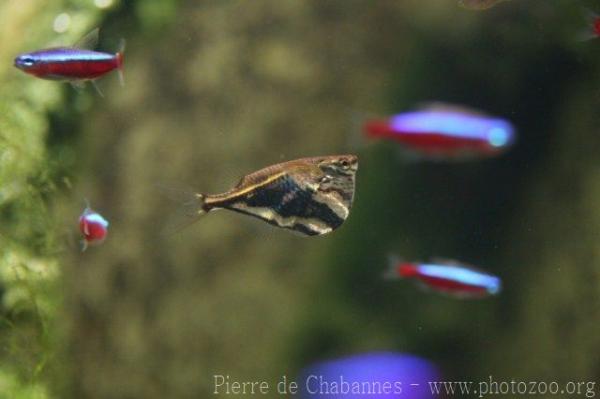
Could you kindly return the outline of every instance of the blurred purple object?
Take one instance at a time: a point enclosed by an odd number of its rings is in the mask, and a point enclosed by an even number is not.
[[[361,398],[369,398],[373,399],[386,398],[421,399],[433,397],[428,382],[441,380],[439,371],[432,363],[419,357],[391,352],[371,352],[313,364],[304,369],[297,381],[301,393],[301,397],[306,399]]]

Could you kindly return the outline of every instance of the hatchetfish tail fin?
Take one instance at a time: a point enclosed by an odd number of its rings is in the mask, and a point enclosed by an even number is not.
[[[171,187],[161,184],[157,184],[158,189],[170,200],[179,204],[178,208],[169,216],[165,225],[161,231],[161,235],[171,235],[178,232],[199,220],[204,215],[208,212],[205,203],[205,195],[190,190]]]

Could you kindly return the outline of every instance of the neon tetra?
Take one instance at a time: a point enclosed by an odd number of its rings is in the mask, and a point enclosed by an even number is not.
[[[15,67],[27,73],[42,79],[50,80],[67,81],[77,87],[82,87],[87,80],[94,84],[94,80],[113,70],[118,69],[121,83],[123,83],[122,71],[123,61],[124,41],[122,41],[120,50],[114,54],[91,50],[97,45],[99,30],[95,29],[73,47],[62,47],[46,49],[18,55],[14,61]]]
[[[473,267],[464,265],[454,261],[441,260],[427,263],[411,262],[402,262],[396,259],[392,258],[388,270],[384,276],[387,279],[414,279],[418,281],[422,287],[451,296],[461,298],[481,298],[498,294],[501,290],[501,280],[497,277],[477,269]]]
[[[79,226],[82,236],[83,234],[82,247],[82,252],[86,250],[89,245],[98,245],[105,241],[108,231],[108,221],[97,212],[90,208],[86,202],[86,207],[79,218]]]
[[[390,139],[398,142],[406,149],[427,159],[436,160],[465,160],[496,156],[507,150],[514,144],[516,135],[515,130],[511,123],[504,119],[489,116],[481,112],[460,106],[437,103],[415,111],[406,112],[383,119],[367,121],[364,126],[364,132],[368,137]]]

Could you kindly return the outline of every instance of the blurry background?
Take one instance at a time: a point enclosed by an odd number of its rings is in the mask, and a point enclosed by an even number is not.
[[[293,376],[310,361],[374,350],[393,350],[422,356],[436,362],[449,380],[503,380],[590,381],[600,376],[600,265],[600,112],[600,41],[577,42],[576,37],[587,28],[584,7],[598,4],[565,0],[512,0],[483,12],[465,11],[453,0],[353,1],[234,1],[2,0],[0,11],[0,398],[200,398],[213,393],[213,374],[229,374],[233,379],[277,381],[283,374]],[[158,233],[177,205],[165,199],[155,185],[165,183],[211,193],[228,190],[243,175],[270,164],[299,157],[351,152],[361,156],[353,213],[341,229],[331,236],[303,238],[229,211],[212,214],[179,233],[164,238]],[[393,142],[357,145],[362,115],[389,115],[431,100],[469,105],[509,119],[519,128],[517,146],[499,158],[465,163],[405,163]],[[23,51],[73,43],[95,26],[101,26],[100,50],[113,51],[121,37],[127,38],[124,88],[113,73],[99,81],[105,95],[27,76],[11,66],[14,56]],[[385,282],[380,278],[391,252],[413,261],[442,256],[475,264],[502,277],[505,289],[498,297],[477,301],[459,301],[422,292],[409,282]],[[106,244],[79,254],[76,222],[86,199],[112,223]]]

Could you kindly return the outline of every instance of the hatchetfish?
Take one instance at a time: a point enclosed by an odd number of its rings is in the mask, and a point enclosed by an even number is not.
[[[395,279],[399,278],[414,279],[418,280],[423,287],[455,297],[466,298],[479,298],[497,294],[501,291],[501,280],[497,277],[479,270],[475,268],[452,261],[438,261],[429,263],[409,262],[402,262],[397,260],[391,259],[389,269],[385,275],[386,279]]]
[[[385,119],[370,120],[365,123],[363,129],[367,137],[390,139],[398,142],[406,149],[413,153],[429,159],[438,160],[466,160],[475,158],[488,157],[500,154],[512,145],[515,140],[515,130],[511,123],[505,119],[489,116],[483,113],[460,106],[437,103],[422,109],[398,114]]]
[[[24,72],[43,79],[70,82],[74,87],[82,88],[87,80],[94,84],[94,80],[114,70],[118,70],[121,83],[123,85],[123,77],[122,73],[123,63],[124,40],[122,40],[119,51],[114,54],[92,50],[96,45],[98,41],[99,29],[94,29],[73,47],[61,47],[45,49],[18,55],[14,61],[14,66]],[[100,93],[99,88],[95,86]]]
[[[337,155],[298,159],[266,167],[242,178],[236,186],[227,192],[215,195],[199,193],[191,194],[184,203],[184,213],[188,223],[195,221],[201,216],[209,212],[220,209],[226,209],[258,218],[272,225],[310,236],[327,234],[341,226],[348,216],[353,202],[355,189],[355,177],[358,166],[358,158],[354,155]]]
[[[89,245],[100,245],[106,238],[108,231],[109,222],[97,212],[89,207],[88,204],[79,218],[79,226],[81,233],[83,236],[82,246],[82,251],[85,251]]]

